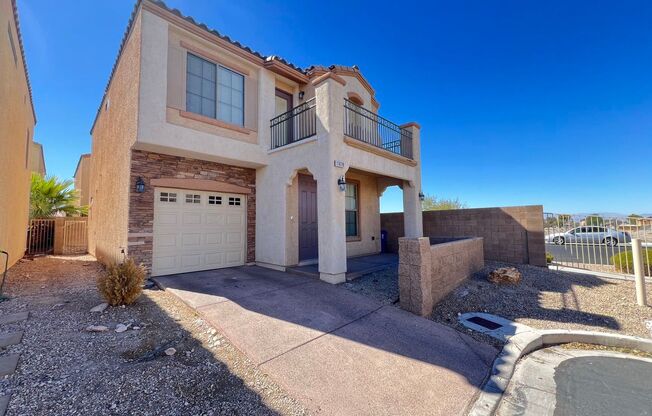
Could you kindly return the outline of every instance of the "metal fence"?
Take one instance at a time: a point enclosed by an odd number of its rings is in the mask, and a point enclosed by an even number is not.
[[[544,213],[544,230],[546,246],[546,254],[551,265],[584,269],[594,271],[630,275],[634,273],[632,246],[632,239],[636,238],[641,241],[643,248],[644,272],[647,276],[652,276],[652,218],[646,218],[634,216],[628,217],[607,217],[599,215],[583,215]]]
[[[87,220],[64,220],[62,254],[83,254],[87,252],[88,245],[87,238]]]
[[[405,157],[412,158],[412,135],[411,131],[402,128],[398,125],[354,103],[349,100],[345,99],[344,108],[344,134],[350,137]]]
[[[53,252],[54,248],[55,226],[55,218],[48,218],[44,219],[31,219],[28,229],[26,254],[30,255],[49,254]]]
[[[285,113],[281,114],[270,121],[271,133],[271,148],[274,149],[299,141],[303,140],[316,135],[316,103],[314,98],[313,98]]]

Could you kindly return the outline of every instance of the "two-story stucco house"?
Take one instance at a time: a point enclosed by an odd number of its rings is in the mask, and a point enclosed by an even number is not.
[[[301,69],[278,57],[262,55],[155,1],[141,0],[136,5],[92,129],[90,204],[90,251],[103,261],[118,260],[127,254],[147,266],[153,276],[251,264],[279,269],[317,261],[321,279],[334,283],[344,281],[348,257],[377,253],[381,251],[379,197],[388,186],[397,185],[403,189],[406,236],[422,235],[421,203],[420,128],[415,122],[397,125],[379,116],[374,89],[356,67],[332,66]]]
[[[0,0],[0,184],[0,250],[9,253],[8,266],[13,265],[25,252],[29,213],[30,176],[32,170],[40,172],[42,153],[40,145],[33,143],[34,129],[36,121],[27,69],[15,0]],[[4,271],[5,256],[0,256],[0,274]]]

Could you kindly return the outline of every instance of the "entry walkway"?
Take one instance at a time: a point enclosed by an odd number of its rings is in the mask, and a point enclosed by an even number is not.
[[[389,268],[398,265],[398,255],[390,253],[382,253],[378,254],[347,258],[347,266],[346,279],[350,281],[360,276]],[[319,278],[318,264],[291,267],[287,270],[293,273],[311,277]]]
[[[154,278],[158,284],[198,311],[201,316],[217,328],[236,346],[295,397],[317,414],[368,415],[461,415],[473,400],[489,370],[496,351],[452,329],[375,301],[342,288],[306,277],[251,266]]]

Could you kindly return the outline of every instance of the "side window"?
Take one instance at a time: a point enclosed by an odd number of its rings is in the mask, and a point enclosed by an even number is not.
[[[358,186],[354,183],[347,183],[345,191],[345,219],[346,237],[359,237],[358,226]]]
[[[159,198],[160,201],[163,202],[176,202],[177,200],[177,193],[161,192]]]
[[[8,23],[8,36],[10,45],[12,52],[15,65],[16,66],[17,66],[18,56],[17,58],[17,53],[15,45],[11,28],[11,23]]]

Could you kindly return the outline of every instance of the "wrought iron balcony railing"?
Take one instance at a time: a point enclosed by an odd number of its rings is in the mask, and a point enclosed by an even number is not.
[[[344,108],[344,134],[350,137],[391,152],[411,159],[413,157],[412,150],[412,135],[411,131],[402,128],[398,125],[354,103],[349,100],[345,99]]]
[[[315,99],[313,98],[285,113],[281,114],[270,121],[271,129],[271,148],[274,149],[296,142],[303,140],[316,135],[316,108]]]

